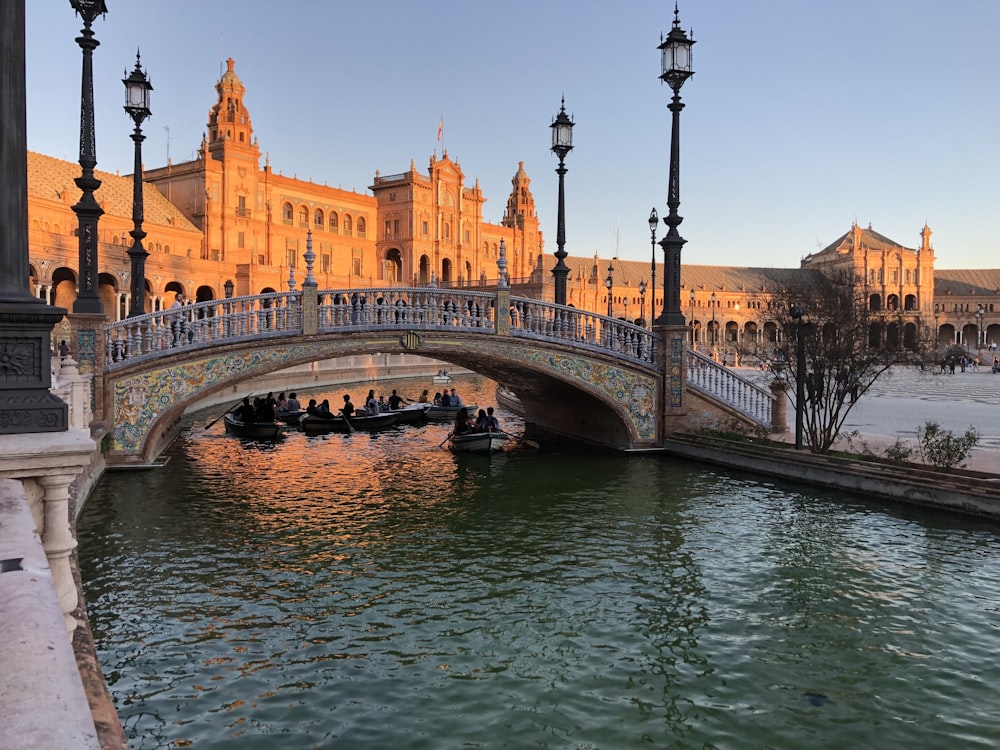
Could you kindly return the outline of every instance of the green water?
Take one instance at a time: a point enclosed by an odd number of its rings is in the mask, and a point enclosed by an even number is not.
[[[654,457],[581,452],[546,443],[492,457],[456,455],[440,447],[447,425],[310,438],[294,433],[275,445],[245,443],[203,426],[215,412],[195,419],[161,471],[108,474],[80,518],[80,558],[99,655],[133,748],[267,748],[896,748],[995,747],[1000,741],[1000,616],[1000,537],[992,524],[876,503]],[[492,404],[492,383],[473,378],[457,383],[467,399]]]

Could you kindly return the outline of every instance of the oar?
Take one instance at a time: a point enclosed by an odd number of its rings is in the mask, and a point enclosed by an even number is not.
[[[535,441],[529,439],[525,439],[523,436],[515,435],[511,433],[507,433],[514,439],[519,441],[523,444],[529,447],[536,449],[540,448],[540,444]]]
[[[441,442],[438,447],[442,447],[444,444],[446,442],[453,436],[454,432],[452,431],[453,432],[449,432],[447,436]]]
[[[213,420],[209,423],[205,425],[204,429],[208,429],[215,424],[227,414],[231,412],[235,407],[242,403],[244,397],[241,397],[236,403],[230,406],[221,414],[217,418]],[[250,393],[245,397],[248,398],[254,394]]]
[[[348,434],[352,434],[356,431],[349,419],[347,415],[341,409],[341,414],[343,418],[348,429]]]

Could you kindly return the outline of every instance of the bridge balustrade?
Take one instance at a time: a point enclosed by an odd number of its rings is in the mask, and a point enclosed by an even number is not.
[[[495,295],[490,293],[414,287],[410,288],[376,288],[345,290],[323,290],[319,291],[318,332],[327,333],[345,329],[411,328],[426,330],[438,330],[454,328],[484,331],[495,330]]]
[[[657,338],[645,328],[626,322],[552,303],[523,298],[511,297],[511,335],[565,341],[581,347],[602,351],[611,351],[617,355],[648,365],[656,365]]]
[[[769,429],[771,425],[773,398],[771,392],[738,373],[695,350],[687,349],[687,385],[720,401]]]
[[[106,328],[106,344],[105,367],[110,370],[128,363],[156,358],[182,350],[202,349],[248,338],[259,339],[301,334],[302,318],[299,292],[286,292],[207,301],[132,317],[109,324]]]

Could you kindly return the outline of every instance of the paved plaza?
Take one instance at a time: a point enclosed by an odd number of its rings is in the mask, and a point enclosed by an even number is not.
[[[969,458],[966,468],[1000,474],[1000,374],[995,374],[988,368],[963,372],[957,369],[954,375],[939,373],[937,368],[923,370],[908,368],[895,368],[879,378],[874,387],[853,406],[841,431],[845,434],[857,431],[871,448],[877,451],[898,439],[907,440],[915,446],[917,429],[929,421],[937,422],[942,428],[961,435],[971,426],[980,433],[980,442]],[[788,418],[790,431],[783,436],[789,441],[794,439],[794,408],[790,403]],[[767,381],[766,372],[740,369],[758,382]]]

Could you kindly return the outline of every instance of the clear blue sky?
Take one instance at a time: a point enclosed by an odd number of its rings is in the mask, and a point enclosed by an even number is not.
[[[149,167],[165,164],[168,150],[174,162],[190,159],[199,144],[225,58],[234,57],[258,140],[276,171],[366,193],[376,170],[392,175],[414,163],[424,173],[443,117],[446,151],[460,163],[470,186],[477,178],[487,197],[486,219],[499,222],[520,160],[526,164],[550,254],[555,251],[557,180],[549,126],[563,96],[576,124],[566,179],[568,253],[585,256],[648,258],[651,250],[647,219],[652,206],[665,215],[670,130],[669,89],[660,83],[658,44],[673,20],[673,1],[511,0],[496,2],[384,0],[379,2],[224,0],[107,0],[109,14],[96,22],[95,85],[98,169],[132,172],[131,121],[122,109],[124,72],[133,68],[137,46],[154,87],[143,160]],[[685,263],[790,267],[847,231],[854,220],[912,248],[925,221],[933,228],[939,268],[998,267],[1000,184],[999,0],[877,0],[680,0],[681,25],[693,31],[695,75],[682,88],[681,228]],[[29,0],[27,7],[28,148],[72,161],[78,160],[81,53],[74,40],[82,26],[66,0]]]

